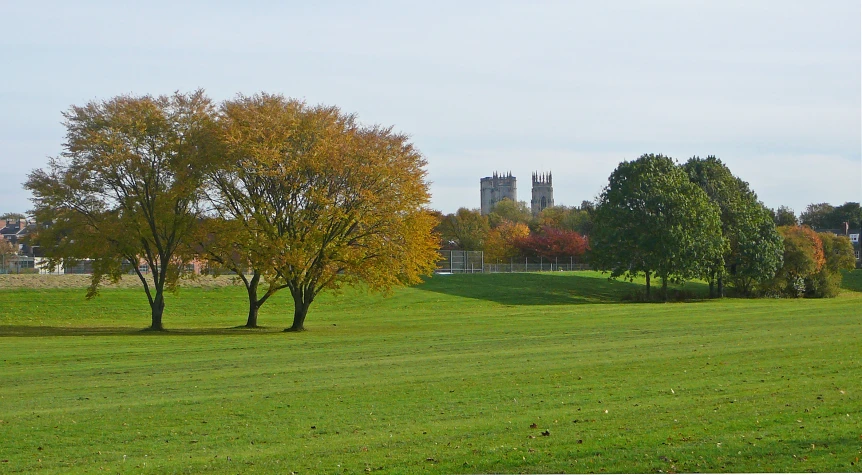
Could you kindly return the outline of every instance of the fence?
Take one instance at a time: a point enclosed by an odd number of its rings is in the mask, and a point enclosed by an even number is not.
[[[525,272],[560,271],[589,270],[589,265],[579,262],[574,257],[549,259],[539,258],[527,258],[511,259],[507,262],[502,261],[494,262],[485,262],[483,251],[472,251],[440,250],[441,258],[436,272],[440,273],[502,273]]]
[[[26,255],[8,254],[0,254],[0,274],[9,274],[32,273],[38,272],[35,269],[34,258]]]

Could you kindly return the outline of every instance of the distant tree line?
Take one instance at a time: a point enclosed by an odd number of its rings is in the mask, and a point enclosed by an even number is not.
[[[854,250],[847,237],[827,232],[816,233],[810,228],[839,230],[845,222],[857,229],[860,222],[859,203],[849,203],[836,207],[825,204],[810,205],[801,217],[802,227],[794,212],[785,206],[773,211],[764,205],[746,182],[737,177],[716,156],[694,157],[682,165],[663,155],[648,154],[617,166],[596,203],[584,202],[578,207],[551,207],[533,217],[524,202],[500,201],[487,217],[475,210],[461,208],[456,213],[440,216],[439,232],[443,247],[485,251],[486,261],[504,261],[532,257],[577,259],[610,273],[611,278],[646,278],[646,299],[652,299],[653,278],[661,282],[661,298],[668,298],[667,284],[700,278],[708,283],[711,297],[725,297],[729,286],[735,295],[752,297],[769,295],[827,297],[836,295],[840,287],[841,271],[855,267]]]

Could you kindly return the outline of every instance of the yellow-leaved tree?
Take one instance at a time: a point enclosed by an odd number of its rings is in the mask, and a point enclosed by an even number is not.
[[[486,262],[508,261],[513,258],[518,257],[520,253],[520,249],[517,245],[520,241],[529,237],[530,233],[529,227],[524,223],[505,220],[489,232],[485,242],[485,258]]]
[[[104,280],[117,280],[125,273],[134,272],[140,279],[151,309],[151,330],[163,330],[164,291],[174,288],[188,258],[182,250],[200,215],[200,182],[210,162],[213,108],[209,99],[200,91],[168,96],[122,96],[72,107],[65,115],[66,139],[61,156],[51,159],[47,168],[33,170],[24,186],[33,193],[34,215],[40,227],[34,238],[44,251],[52,268],[86,259],[92,261],[93,271],[88,297],[94,297]]]
[[[437,239],[432,232],[437,220],[426,207],[429,197],[424,158],[404,136],[384,127],[359,125],[355,117],[330,106],[313,106],[278,95],[241,96],[223,104],[219,120],[223,158],[210,178],[211,199],[220,221],[235,224],[218,228],[232,231],[233,255],[246,259],[252,275],[261,275],[271,289],[288,288],[294,300],[294,321],[286,331],[302,331],[310,304],[321,291],[364,281],[373,290],[388,290],[394,286],[414,284],[434,270],[437,259]],[[255,306],[250,285],[250,305]]]

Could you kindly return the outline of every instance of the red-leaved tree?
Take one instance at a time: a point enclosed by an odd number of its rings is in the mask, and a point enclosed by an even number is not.
[[[518,240],[517,245],[523,255],[530,257],[540,257],[548,259],[561,258],[568,258],[572,257],[577,258],[583,256],[588,248],[588,241],[584,236],[574,231],[569,231],[547,226],[543,226],[539,232]]]

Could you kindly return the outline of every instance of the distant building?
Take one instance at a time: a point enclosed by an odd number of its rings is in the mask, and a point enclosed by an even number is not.
[[[537,215],[546,208],[554,206],[552,179],[552,175],[549,171],[547,174],[539,174],[534,172],[532,176],[532,192],[531,209],[533,216]]]
[[[517,194],[516,177],[512,176],[511,171],[503,176],[495,172],[491,177],[480,178],[481,211],[481,215],[488,215],[491,211],[496,203],[507,198],[517,203]]]

